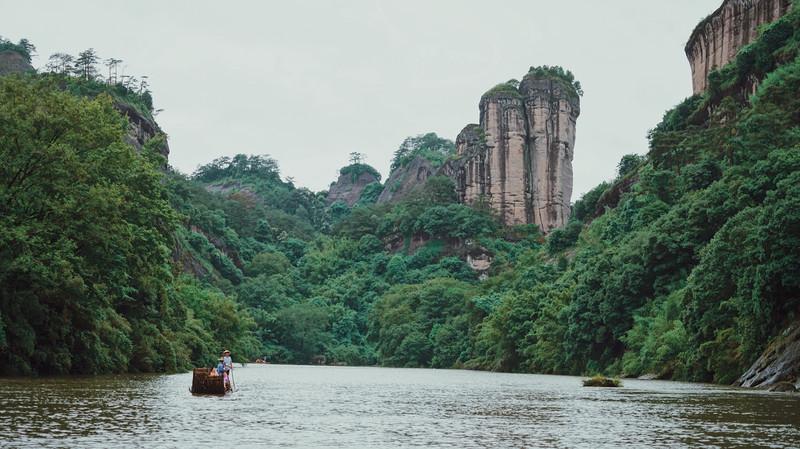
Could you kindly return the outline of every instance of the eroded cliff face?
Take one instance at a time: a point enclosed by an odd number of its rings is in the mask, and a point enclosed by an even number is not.
[[[329,205],[339,201],[343,202],[351,207],[359,200],[365,188],[370,184],[375,182],[379,182],[379,178],[375,177],[374,174],[365,171],[359,174],[349,173],[340,174],[339,178],[330,186],[327,199]]]
[[[387,180],[384,188],[377,200],[379,204],[398,201],[405,197],[415,189],[424,185],[428,178],[437,173],[437,169],[428,160],[420,156],[416,156],[408,165],[396,169],[392,171]]]
[[[474,203],[486,200],[487,194],[487,175],[489,167],[487,163],[487,155],[485,133],[479,124],[469,124],[458,135],[456,141],[456,149],[459,159],[447,162],[440,170],[440,174],[447,176],[454,180],[460,203]]]
[[[789,326],[774,339],[761,356],[733,385],[781,391],[796,391],[800,386],[800,321]]]
[[[530,192],[529,213],[533,215],[527,222],[539,224],[544,232],[564,226],[570,217],[573,180],[572,162],[574,153],[577,119],[580,113],[579,97],[561,81],[550,78],[541,78],[528,75],[524,78],[520,86],[520,90],[525,99],[528,158],[526,166],[528,186],[526,191]]]
[[[0,76],[34,71],[34,69],[24,56],[16,51],[6,50],[4,51],[0,51]]]
[[[480,117],[480,125],[484,132],[485,140],[485,153],[483,158],[486,166],[484,172],[485,198],[487,202],[500,216],[503,222],[510,225],[528,223],[528,205],[526,187],[526,142],[527,138],[526,123],[526,113],[523,100],[517,92],[501,92],[484,95],[479,103]]]
[[[791,5],[791,0],[725,0],[719,8],[696,27],[685,47],[685,51],[690,63],[692,74],[693,92],[697,94],[704,92],[708,85],[708,76],[711,71],[722,67],[734,58],[738,51],[757,37],[758,27],[771,22],[786,14]]]
[[[467,125],[457,137],[456,144],[458,159],[445,164],[439,172],[454,179],[460,200],[465,203],[485,202],[495,210],[506,225],[536,224],[546,233],[565,224],[569,218],[573,179],[572,162],[574,151],[576,122],[580,112],[579,97],[572,85],[562,79],[530,73],[518,86],[509,84],[499,86],[483,96],[480,102],[480,124]]]
[[[118,111],[128,119],[129,124],[125,138],[127,142],[139,150],[151,139],[158,137],[164,137],[158,146],[158,152],[168,160],[169,150],[166,135],[152,117],[146,116],[129,104],[117,101],[113,105]],[[36,69],[28,62],[24,56],[15,51],[7,50],[5,51],[0,51],[0,76],[10,75],[36,71]]]
[[[162,131],[157,123],[153,119],[146,117],[132,106],[128,104],[119,102],[115,102],[114,107],[127,118],[129,123],[126,138],[127,142],[139,150],[151,139],[158,137],[163,137],[163,141],[159,142],[158,149],[159,153],[167,160],[169,155],[169,148],[166,134]]]

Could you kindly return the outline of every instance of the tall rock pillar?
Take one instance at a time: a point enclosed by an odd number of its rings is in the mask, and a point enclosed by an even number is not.
[[[524,107],[526,119],[527,155],[524,165],[525,169],[525,190],[529,197],[527,222],[537,224],[545,233],[565,225],[570,216],[573,179],[572,163],[574,152],[577,119],[580,113],[579,98],[572,86],[565,85],[564,81],[550,77],[537,77],[529,73],[522,81],[519,89],[524,101]]]
[[[485,133],[479,124],[471,124],[462,129],[456,139],[456,152],[459,159],[458,163],[448,162],[443,168],[443,173],[454,179],[460,202],[471,204],[487,200],[487,174],[489,170],[485,140]]]
[[[441,167],[439,173],[453,178],[461,201],[468,204],[482,202],[490,206],[505,225],[536,224],[545,234],[567,223],[570,215],[573,177],[572,167],[577,119],[580,113],[579,97],[583,93],[572,73],[559,67],[532,67],[521,83],[513,80],[497,85],[482,96],[479,106],[480,124],[467,125],[456,138],[457,158],[449,161]]]
[[[503,222],[508,225],[523,224],[527,222],[525,190],[526,127],[525,112],[522,99],[517,91],[502,91],[490,92],[483,96],[480,102],[480,125],[485,135],[485,162],[486,166],[485,197],[491,207],[499,213]]]

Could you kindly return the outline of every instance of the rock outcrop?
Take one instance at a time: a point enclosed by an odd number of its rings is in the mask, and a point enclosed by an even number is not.
[[[528,137],[527,146],[529,152],[527,170],[528,190],[531,196],[528,214],[532,215],[527,222],[539,224],[544,232],[564,226],[570,217],[573,180],[572,164],[576,134],[576,122],[580,113],[579,98],[572,86],[552,77],[536,77],[529,74],[521,82],[520,89],[525,99],[525,107]]]
[[[725,0],[717,10],[697,25],[685,47],[685,51],[690,63],[692,74],[693,90],[696,95],[706,91],[708,83],[708,75],[713,69],[721,68],[734,58],[738,51],[757,37],[758,27],[782,17],[790,8],[791,0]]]
[[[397,201],[405,197],[418,187],[424,185],[428,178],[436,174],[437,170],[430,161],[421,156],[417,156],[404,167],[400,167],[392,171],[387,180],[383,190],[378,198],[377,203],[385,203]]]
[[[126,136],[125,136],[127,143],[133,145],[137,150],[141,150],[145,143],[151,139],[160,136],[164,136],[163,141],[159,143],[158,151],[167,159],[169,155],[169,147],[167,141],[166,136],[152,117],[148,114],[144,114],[131,105],[120,101],[115,101],[114,106],[118,111],[128,119],[129,124]],[[26,57],[18,52],[11,50],[0,51],[0,76],[31,72],[35,72],[34,68],[28,61]]]
[[[4,51],[0,51],[0,76],[8,75],[12,74],[30,72],[34,71],[34,69],[26,57],[18,52],[11,50],[6,50]]]
[[[485,94],[481,99],[479,106],[480,114],[480,125],[484,132],[485,154],[483,159],[485,167],[484,172],[486,178],[482,181],[485,185],[484,199],[500,216],[502,221],[507,224],[530,223],[526,184],[527,130],[527,116],[522,96],[515,90],[498,89]],[[475,198],[474,192],[464,195],[468,198]]]
[[[453,178],[461,201],[467,203],[483,202],[491,206],[506,225],[535,223],[546,233],[565,224],[569,218],[572,189],[572,162],[574,151],[576,122],[580,112],[579,95],[572,81],[548,71],[532,70],[518,86],[513,82],[498,85],[483,96],[480,102],[480,124],[467,125],[457,137],[456,144],[458,159],[446,163],[439,172]]]
[[[793,391],[800,386],[800,322],[787,328],[777,337],[773,341],[750,369],[737,380],[735,385],[739,386],[784,391]],[[795,389],[788,389],[791,385]]]
[[[121,102],[115,102],[114,107],[128,119],[129,124],[126,137],[126,141],[140,151],[145,143],[152,139],[163,135],[163,141],[159,143],[158,151],[167,160],[170,152],[166,136],[154,119],[146,116],[129,104]]]
[[[359,172],[340,172],[340,175],[336,182],[332,183],[329,189],[327,199],[329,205],[339,201],[343,202],[351,207],[360,199],[362,194],[367,186],[376,182],[380,182],[380,178],[370,171],[366,170]]]
[[[447,162],[441,169],[441,174],[448,176],[455,181],[460,203],[472,203],[480,201],[486,198],[487,191],[486,184],[487,177],[486,150],[485,133],[479,124],[468,124],[459,134],[456,139],[456,150],[460,160]]]

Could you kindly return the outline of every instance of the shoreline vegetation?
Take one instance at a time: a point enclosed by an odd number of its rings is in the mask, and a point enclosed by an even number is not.
[[[436,175],[397,202],[377,203],[383,185],[375,181],[353,205],[327,202],[327,192],[313,192],[282,176],[277,161],[263,154],[217,158],[188,176],[168,167],[160,131],[139,149],[126,143],[131,124],[118,111],[125,103],[150,119],[157,113],[147,86],[114,79],[114,57],[107,60],[108,76],[99,76],[97,53],[87,50],[77,58],[61,53],[42,72],[0,76],[0,300],[0,374],[21,376],[131,372],[175,372],[210,364],[223,344],[240,360],[278,363],[474,369],[509,372],[581,375],[600,372],[624,378],[649,374],[665,379],[733,384],[773,341],[800,318],[800,260],[800,30],[800,8],[771,24],[728,65],[710,74],[708,91],[677,104],[650,132],[648,154],[623,156],[615,176],[575,201],[568,225],[543,236],[535,225],[504,227],[485,204],[460,204],[451,179]],[[395,154],[394,170],[402,170],[417,156],[438,165],[456,156],[454,142],[431,133],[406,139]],[[556,66],[535,73],[582,91],[571,72]],[[343,174],[379,173],[359,158]],[[31,51],[30,41],[3,42],[5,52]]]

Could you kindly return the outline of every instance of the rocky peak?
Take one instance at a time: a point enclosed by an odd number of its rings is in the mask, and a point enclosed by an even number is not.
[[[485,191],[484,197],[488,204],[499,213],[503,222],[507,224],[527,223],[526,210],[525,172],[526,144],[527,139],[525,106],[518,89],[509,90],[501,85],[482,96],[479,106],[480,116],[480,125],[485,134],[485,155],[484,159]]]
[[[709,72],[721,68],[734,58],[740,49],[754,40],[758,35],[758,29],[761,25],[773,22],[787,13],[791,6],[791,0],[725,0],[719,8],[697,25],[685,47],[685,51],[690,63],[692,74],[693,92],[698,95],[707,89]]]
[[[351,207],[359,200],[366,187],[371,184],[376,182],[380,182],[380,176],[374,168],[364,164],[353,164],[340,170],[340,174],[336,182],[332,183],[328,193],[327,200],[329,205],[339,201],[343,202]]]
[[[8,75],[18,73],[32,72],[35,70],[26,57],[18,52],[11,50],[0,51],[0,76]]]
[[[485,202],[497,212],[503,222],[508,225],[536,223],[544,233],[564,225],[569,218],[572,187],[572,161],[574,150],[576,121],[580,113],[579,100],[580,87],[572,78],[571,74],[559,68],[540,67],[531,69],[520,84],[513,80],[496,86],[482,96],[479,104],[480,124],[467,125],[461,132],[456,141],[458,159],[445,164],[438,172],[454,179],[460,200],[466,203]]]
[[[437,170],[429,160],[422,156],[415,156],[407,165],[399,167],[392,171],[387,180],[384,188],[377,200],[378,203],[384,203],[397,201],[405,197],[411,192],[418,187],[424,185],[428,178],[435,174]]]
[[[523,79],[520,85],[520,90],[525,100],[527,139],[527,191],[530,195],[528,203],[528,223],[536,223],[545,232],[565,225],[569,218],[573,181],[572,161],[574,154],[575,134],[577,118],[580,114],[579,96],[571,84],[561,78],[528,74]]]
[[[471,156],[481,152],[485,143],[485,133],[479,124],[467,124],[462,130],[456,138],[456,151],[458,156]]]
[[[487,153],[486,146],[486,135],[479,124],[470,124],[463,128],[456,139],[456,152],[458,159],[448,161],[440,170],[440,174],[447,176],[454,180],[459,200],[463,203],[481,201],[485,198],[487,193],[486,186],[487,175],[485,171],[487,167],[485,157]]]

